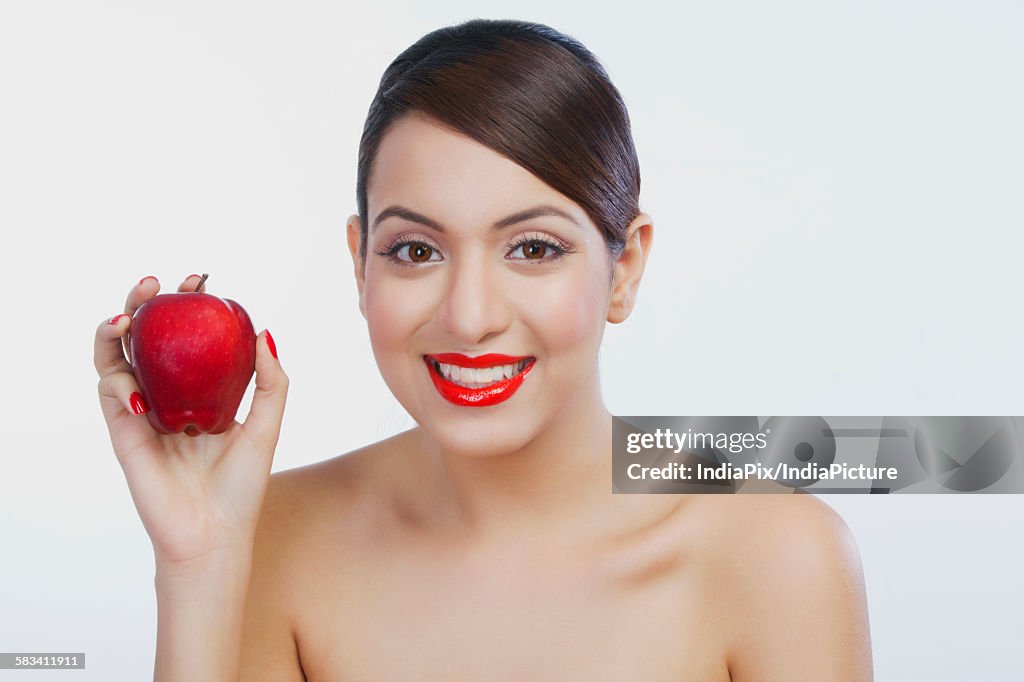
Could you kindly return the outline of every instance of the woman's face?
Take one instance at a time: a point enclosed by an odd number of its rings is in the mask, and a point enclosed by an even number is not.
[[[420,114],[412,114],[393,124],[382,139],[368,188],[368,241],[365,268],[360,286],[360,307],[368,322],[372,348],[384,380],[408,413],[448,451],[477,456],[516,451],[568,415],[574,406],[591,406],[598,391],[597,355],[608,313],[611,265],[603,237],[582,208],[515,163],[467,137],[446,130]],[[484,360],[485,365],[505,365],[505,373],[461,369],[487,353],[511,357]],[[523,213],[541,206],[551,214],[528,217]],[[350,220],[350,246],[358,222]]]

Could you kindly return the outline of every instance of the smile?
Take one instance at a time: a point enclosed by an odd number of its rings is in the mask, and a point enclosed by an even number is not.
[[[497,404],[510,398],[518,389],[536,362],[536,358],[529,356],[511,356],[494,353],[476,357],[471,357],[456,353],[444,353],[435,355],[425,355],[424,360],[434,385],[443,398],[457,405],[481,407]]]

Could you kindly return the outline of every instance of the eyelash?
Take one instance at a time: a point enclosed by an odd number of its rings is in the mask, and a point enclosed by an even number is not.
[[[550,238],[538,235],[522,235],[516,241],[509,245],[510,253],[526,245],[536,243],[542,244],[554,252],[554,256],[537,259],[517,258],[511,260],[528,262],[532,265],[547,263],[558,260],[567,254],[575,252],[574,248]],[[414,267],[421,264],[398,258],[397,253],[406,246],[423,245],[435,251],[441,250],[427,242],[413,239],[404,239],[401,235],[380,251],[376,251],[377,254],[388,258],[392,261],[402,266]]]

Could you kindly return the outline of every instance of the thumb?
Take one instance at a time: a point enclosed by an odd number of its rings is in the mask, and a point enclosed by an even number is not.
[[[269,330],[264,330],[257,338],[257,348],[255,365],[256,377],[256,387],[250,410],[242,427],[247,436],[258,445],[265,447],[272,452],[277,446],[289,383],[289,380],[278,360],[276,346]]]

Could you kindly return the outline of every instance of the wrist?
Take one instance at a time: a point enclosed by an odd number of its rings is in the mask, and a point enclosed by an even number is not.
[[[229,597],[231,588],[235,586],[242,590],[247,588],[252,562],[252,546],[222,551],[183,561],[169,561],[157,556],[155,562],[155,586],[158,594],[170,597],[194,595],[201,598],[208,598],[213,595],[222,594]]]

